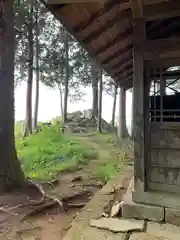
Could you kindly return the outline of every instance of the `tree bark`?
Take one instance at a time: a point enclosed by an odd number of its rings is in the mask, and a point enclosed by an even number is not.
[[[65,39],[64,37],[65,53],[66,69],[65,82],[64,99],[64,104],[63,117],[63,121],[64,123],[67,122],[67,111],[68,99],[69,77],[69,40],[68,33],[65,29],[64,35]]]
[[[26,106],[26,111],[25,128],[24,137],[28,136],[28,135],[32,134],[32,94],[33,76],[33,59],[34,55],[33,42],[33,0],[31,0],[30,5],[30,17],[28,26],[28,45],[29,57],[28,76],[27,87]]]
[[[14,30],[13,7],[13,0],[7,0],[2,2],[3,6],[3,10],[0,6],[1,15],[3,13],[4,17],[3,17],[5,24],[0,35],[0,98],[0,191],[6,191],[13,190],[16,186],[21,186],[24,181],[24,175],[21,169],[20,164],[17,158],[17,155],[15,147],[14,132],[14,69],[14,48],[15,44],[14,39]]]
[[[58,84],[58,88],[60,95],[60,104],[61,116],[63,116],[63,95],[62,88],[61,84]]]
[[[39,33],[39,26],[38,22],[39,18],[38,9],[37,3],[38,4],[37,0],[35,2],[36,21],[35,32],[35,36],[36,52],[36,64],[35,62],[36,66],[36,85],[35,100],[34,117],[33,129],[36,129],[37,128],[38,116],[39,100],[39,83],[40,79],[39,68],[39,37],[38,39]]]
[[[93,62],[91,66],[92,82],[92,93],[93,97],[92,104],[92,118],[96,118],[94,119],[98,118],[98,80],[97,67]]]
[[[126,121],[126,92],[124,88],[122,86],[120,89],[119,106],[119,122],[118,126],[119,124],[118,133],[119,137],[123,139],[123,138],[127,138],[129,135],[127,130]]]
[[[118,85],[116,83],[114,86],[114,96],[113,101],[112,116],[112,127],[116,126],[115,125],[115,116],[116,110],[117,96]]]
[[[97,129],[101,134],[102,132],[102,97],[103,85],[102,76],[103,78],[102,72],[102,68],[100,73],[99,88],[99,94],[98,99],[99,97],[98,108],[98,118]]]

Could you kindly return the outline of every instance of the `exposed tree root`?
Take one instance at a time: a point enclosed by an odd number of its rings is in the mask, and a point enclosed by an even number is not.
[[[19,214],[9,211],[12,209],[9,210],[2,207],[0,207],[0,211],[8,214],[14,216],[18,215]]]

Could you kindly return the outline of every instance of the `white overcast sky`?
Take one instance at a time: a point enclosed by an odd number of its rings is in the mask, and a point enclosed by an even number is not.
[[[40,91],[39,114],[39,121],[45,121],[50,120],[55,117],[60,115],[60,99],[58,91],[44,86],[44,85],[40,84]],[[23,85],[17,87],[15,91],[15,115],[16,121],[19,120],[24,120],[25,118],[26,96],[26,83],[21,84]],[[71,112],[78,110],[90,109],[92,106],[92,93],[91,88],[87,88],[86,91],[87,95],[85,96],[84,101],[83,101],[76,103],[68,103],[68,111]],[[113,98],[107,94],[103,94],[103,102],[102,113],[103,117],[107,122],[111,121],[112,110]],[[132,94],[128,91],[126,95],[127,102],[126,100],[126,109],[127,125],[130,126],[131,122],[131,118],[132,98]],[[119,101],[117,101],[117,107],[116,116],[118,116],[118,109]],[[33,101],[34,99],[34,93],[33,95]],[[33,104],[34,106],[34,101]]]

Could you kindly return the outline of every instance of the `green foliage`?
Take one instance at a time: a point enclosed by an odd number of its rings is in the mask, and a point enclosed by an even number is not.
[[[95,171],[96,175],[102,182],[107,183],[107,181],[117,176],[117,175],[121,170],[125,163],[132,163],[133,159],[133,148],[132,143],[129,139],[125,140],[119,140],[119,139],[116,135],[108,134],[109,133],[103,134],[94,133],[90,136],[94,136],[96,143],[101,146],[101,149],[105,148],[105,147],[109,149],[109,154],[108,156],[105,152],[104,154],[105,156],[103,162],[98,168],[96,167],[94,171]]]
[[[43,130],[37,134],[33,134],[29,137],[23,140],[16,140],[17,148],[19,157],[21,161],[22,166],[25,173],[28,177],[38,179],[48,179],[52,178],[61,171],[73,169],[73,170],[77,169],[80,164],[86,164],[92,159],[96,159],[97,155],[96,151],[91,146],[86,143],[76,139],[72,136],[66,134],[66,135],[61,134],[60,129],[58,125],[55,125],[51,127],[43,127]]]

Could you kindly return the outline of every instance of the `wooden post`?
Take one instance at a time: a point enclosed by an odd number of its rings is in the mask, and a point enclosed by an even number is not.
[[[132,111],[131,118],[131,137],[132,141],[134,139],[134,135],[133,131],[134,133],[133,127],[134,129],[134,88],[132,88],[132,109],[131,113]]]
[[[134,139],[134,172],[135,188],[135,192],[136,190],[137,185],[140,181],[144,183],[144,151],[145,153],[144,146],[144,135],[145,131],[144,124],[144,65],[143,56],[139,50],[139,46],[143,41],[145,37],[145,23],[142,21],[138,21],[135,23],[134,32],[134,38],[133,55],[133,69],[134,67],[133,84],[134,88],[133,95],[133,110],[134,117],[133,115],[134,122],[133,120],[134,125],[133,129]]]

